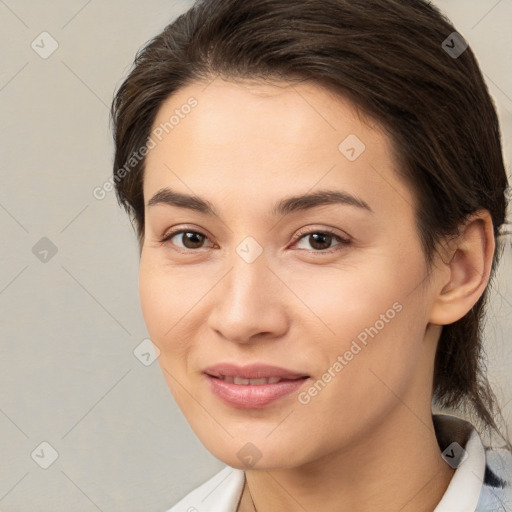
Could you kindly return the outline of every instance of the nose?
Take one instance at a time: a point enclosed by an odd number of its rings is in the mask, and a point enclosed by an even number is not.
[[[286,288],[269,266],[264,252],[250,263],[234,251],[231,269],[214,289],[215,295],[212,299],[213,306],[208,319],[209,327],[215,331],[226,340],[241,344],[253,343],[258,339],[270,339],[279,337],[284,335],[288,328],[288,310],[286,301],[290,302],[290,298],[286,293]]]

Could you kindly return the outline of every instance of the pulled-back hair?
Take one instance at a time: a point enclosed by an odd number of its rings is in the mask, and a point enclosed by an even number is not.
[[[415,210],[419,235],[429,267],[440,239],[455,234],[468,216],[480,209],[488,210],[492,218],[497,245],[493,260],[492,277],[501,249],[499,229],[505,223],[507,178],[503,161],[499,125],[495,108],[471,48],[465,46],[448,19],[434,5],[418,0],[201,0],[170,24],[138,52],[131,71],[116,93],[111,110],[115,143],[114,176],[117,197],[135,224],[140,250],[144,239],[143,159],[135,160],[127,173],[125,165],[147,141],[158,110],[164,101],[179,89],[194,82],[208,82],[218,76],[226,80],[312,81],[350,100],[362,113],[382,126],[391,139],[395,158],[400,164],[397,171],[410,186],[416,198]],[[469,409],[488,427],[499,431],[495,419],[499,410],[485,374],[482,343],[482,318],[489,288],[462,319],[443,327],[435,359],[433,398],[439,407]],[[125,169],[121,180],[117,171]]]

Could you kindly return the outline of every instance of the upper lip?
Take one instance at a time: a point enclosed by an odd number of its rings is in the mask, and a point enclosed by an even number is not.
[[[295,379],[309,376],[306,374],[271,365],[256,363],[241,366],[230,363],[220,363],[203,369],[203,373],[216,377],[226,376],[250,379],[277,377],[283,379]]]

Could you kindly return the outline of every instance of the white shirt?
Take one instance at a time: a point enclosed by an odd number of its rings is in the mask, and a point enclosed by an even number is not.
[[[437,438],[440,446],[445,448],[444,457],[447,461],[462,447],[465,451],[465,456],[460,455],[456,469],[445,493],[433,512],[512,512],[512,455],[509,451],[485,448],[477,431],[470,423],[452,416],[440,415],[433,415]],[[227,466],[211,478],[188,494],[166,512],[235,512],[245,483],[245,474],[243,470]],[[452,445],[455,441],[458,445]]]

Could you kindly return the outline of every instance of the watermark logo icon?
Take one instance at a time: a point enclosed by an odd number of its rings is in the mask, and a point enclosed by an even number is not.
[[[32,41],[31,46],[34,51],[43,59],[47,59],[57,50],[58,46],[58,42],[54,39],[52,35],[45,31],[43,31]]]
[[[457,32],[452,32],[443,42],[441,46],[445,51],[449,55],[454,59],[458,58],[468,47],[467,43],[462,36]]]
[[[454,470],[458,467],[466,460],[468,456],[467,452],[463,449],[461,445],[456,442],[452,442],[442,453],[443,458]]]
[[[251,442],[247,442],[238,452],[237,455],[240,461],[247,467],[251,468],[262,458],[262,454],[258,448]]]
[[[136,358],[145,366],[150,366],[160,355],[160,351],[158,347],[148,338],[146,338],[134,349],[133,353]]]
[[[32,248],[32,252],[42,263],[46,263],[52,259],[58,251],[57,247],[50,239],[46,237],[42,237]]]
[[[350,134],[339,144],[338,148],[341,153],[350,161],[354,161],[365,151],[366,147],[364,143],[354,134]]]
[[[262,254],[263,250],[261,246],[252,236],[247,237],[237,246],[236,251],[241,258],[248,263],[252,263]]]
[[[42,469],[46,469],[50,467],[57,459],[59,455],[57,451],[47,442],[43,441],[31,452],[31,457]]]

